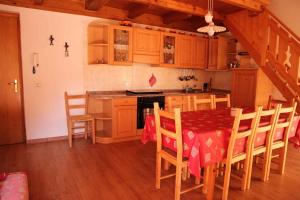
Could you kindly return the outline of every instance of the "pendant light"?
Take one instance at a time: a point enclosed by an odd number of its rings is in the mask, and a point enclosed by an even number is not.
[[[208,12],[205,16],[205,20],[208,25],[203,27],[198,28],[197,31],[202,33],[206,33],[210,36],[212,36],[215,34],[213,33],[222,32],[226,31],[226,28],[222,26],[216,26],[213,21],[213,0],[208,0]]]

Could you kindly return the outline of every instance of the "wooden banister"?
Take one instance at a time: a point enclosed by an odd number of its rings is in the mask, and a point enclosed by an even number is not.
[[[265,11],[269,13],[268,14],[284,28],[291,36],[300,42],[300,37],[296,34],[287,26],[275,15],[269,10],[270,9],[265,8]]]
[[[271,12],[266,7],[263,11],[255,15],[251,15],[248,11],[244,10],[227,15],[225,19],[225,24],[227,27],[239,41],[264,72],[287,100],[295,99],[299,102],[300,90],[300,37],[297,35],[286,25]]]

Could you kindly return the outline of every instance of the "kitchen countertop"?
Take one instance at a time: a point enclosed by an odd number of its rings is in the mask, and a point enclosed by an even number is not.
[[[151,94],[131,95],[126,95],[126,91],[88,91],[88,94],[93,97],[99,99],[109,99],[125,97],[130,97],[137,98],[135,97],[154,96],[161,96],[180,95],[194,95],[206,93],[209,93],[217,95],[222,95],[230,93],[230,90],[216,89],[212,89],[209,91],[205,91],[205,92],[199,89],[194,90],[194,92],[188,92],[188,93],[183,90],[177,89],[170,89],[168,90],[154,90],[157,91],[161,91],[164,93],[158,94]]]

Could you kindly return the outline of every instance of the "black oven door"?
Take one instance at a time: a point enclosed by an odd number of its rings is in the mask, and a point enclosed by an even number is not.
[[[165,104],[165,97],[163,96],[153,96],[151,97],[138,97],[137,100],[137,129],[141,129],[145,127],[144,126],[145,120],[147,115],[152,114],[153,114],[153,110],[154,106],[153,103],[158,101],[160,108],[164,108]]]

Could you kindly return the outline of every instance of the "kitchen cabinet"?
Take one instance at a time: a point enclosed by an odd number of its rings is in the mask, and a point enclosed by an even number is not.
[[[180,68],[188,68],[192,67],[193,62],[192,57],[193,59],[192,54],[195,53],[195,46],[193,45],[194,37],[186,35],[179,35],[178,38],[179,47],[178,50],[178,63]]]
[[[207,38],[196,36],[180,35],[178,38],[179,42],[178,55],[178,59],[179,67],[186,68],[203,69],[207,67]]]
[[[199,69],[203,69],[207,67],[208,45],[208,39],[203,37],[193,37],[192,44],[192,64],[193,68]]]
[[[159,65],[160,49],[160,32],[158,31],[151,30],[139,28],[134,28],[133,35],[133,61],[139,63],[155,64]]]
[[[249,107],[254,108],[255,106],[256,95],[257,79],[257,68],[238,68],[233,70],[232,87],[231,96],[232,106],[241,107]]]
[[[137,134],[137,103],[136,98],[118,98],[113,100],[113,137],[119,138],[132,137],[136,136]]]
[[[109,46],[109,62],[110,64],[121,65],[131,65],[132,63],[132,29],[131,27],[127,27],[114,25],[110,25],[109,28],[110,30],[109,35],[110,39]]]
[[[228,69],[229,64],[232,60],[232,55],[235,56],[235,40],[234,40],[224,37],[219,36],[219,37],[210,38],[208,42],[208,69],[211,70],[224,70]]]
[[[173,33],[161,32],[161,38],[160,57],[160,66],[169,67],[177,67],[178,65],[178,34]]]

